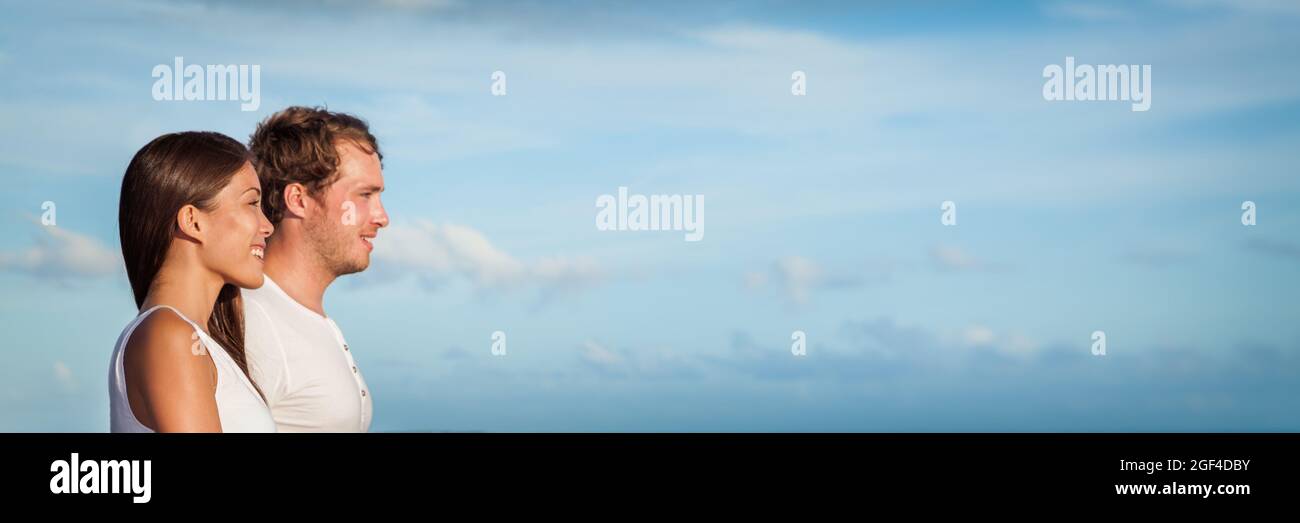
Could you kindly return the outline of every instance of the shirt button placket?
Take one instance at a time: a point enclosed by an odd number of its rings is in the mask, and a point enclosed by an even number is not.
[[[351,363],[350,349],[348,344],[344,342],[343,347],[344,351],[348,353],[347,355],[350,362]],[[351,365],[351,368],[354,374],[355,375],[359,373],[358,369],[355,365]],[[365,389],[361,389],[361,396],[366,398],[367,394]]]

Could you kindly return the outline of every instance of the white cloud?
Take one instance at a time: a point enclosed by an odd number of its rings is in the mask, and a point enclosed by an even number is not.
[[[744,285],[750,289],[760,289],[770,282],[781,287],[787,299],[793,304],[802,306],[809,303],[813,291],[854,287],[863,284],[863,276],[845,271],[830,272],[813,260],[800,256],[788,256],[775,261],[768,271],[751,271],[744,274]]]
[[[842,52],[841,43],[822,36],[815,32],[787,30],[769,27],[749,26],[726,26],[712,28],[697,32],[696,36],[706,42],[722,48],[788,52],[795,48],[819,48],[824,51]]]
[[[751,271],[744,274],[744,286],[749,289],[757,289],[763,287],[769,282],[768,274],[762,271]]]
[[[124,269],[119,254],[94,238],[59,227],[36,225],[43,233],[37,237],[35,245],[17,252],[0,252],[0,269],[27,274],[35,277],[59,280],[100,277],[116,274]]]
[[[583,360],[589,363],[602,367],[617,367],[621,366],[625,363],[625,359],[620,355],[611,351],[603,345],[593,341],[587,341],[582,345],[580,354]]]
[[[56,360],[53,365],[53,372],[56,381],[64,391],[71,392],[75,391],[77,387],[76,380],[68,366],[62,360]]]
[[[995,337],[993,331],[987,327],[978,325],[967,328],[963,333],[963,340],[970,345],[986,345],[993,342]]]
[[[960,336],[962,344],[968,348],[983,349],[990,349],[999,354],[1011,357],[1022,358],[1034,355],[1040,349],[1041,345],[1019,332],[995,332],[992,328],[982,325],[972,325],[961,332]]]
[[[978,268],[981,263],[964,250],[958,247],[942,246],[935,246],[931,251],[931,257],[941,268],[950,269],[963,269]]]
[[[1219,8],[1248,13],[1254,13],[1267,15],[1276,14],[1282,14],[1295,15],[1300,14],[1300,4],[1292,0],[1164,0],[1164,3],[1182,8],[1191,9]]]
[[[789,297],[796,303],[803,304],[807,302],[811,288],[822,284],[825,277],[824,270],[816,263],[806,258],[795,256],[790,256],[777,261],[774,267],[774,271],[778,278],[782,282]]]
[[[629,350],[617,350],[596,341],[588,340],[579,348],[579,360],[599,373],[609,377],[672,378],[692,377],[696,375],[698,363],[694,360],[665,349],[628,351]]]
[[[437,225],[422,219],[385,229],[376,240],[376,269],[414,274],[435,285],[458,279],[466,280],[479,289],[510,290],[533,286],[549,291],[572,290],[597,284],[605,279],[605,273],[595,261],[587,258],[552,256],[529,262],[522,261],[496,247],[483,233],[471,227],[454,224]]]
[[[723,367],[739,370],[759,378],[794,379],[814,379],[831,378],[862,382],[894,378],[907,380],[986,371],[1012,371],[1019,374],[1031,366],[1047,369],[1063,362],[1062,357],[1085,357],[1088,348],[1041,344],[1016,331],[999,332],[987,326],[977,325],[954,331],[904,325],[890,318],[879,318],[848,322],[840,335],[826,337],[804,358],[792,358],[785,340],[759,340],[744,331],[734,332],[729,354],[700,356],[701,361]]]
[[[941,270],[960,271],[990,271],[1004,269],[1005,267],[981,259],[959,247],[947,245],[937,245],[931,249],[930,256],[935,265]]]

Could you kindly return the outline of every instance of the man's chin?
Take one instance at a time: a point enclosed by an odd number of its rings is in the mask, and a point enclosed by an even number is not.
[[[340,276],[350,274],[358,273],[367,269],[370,263],[369,256],[366,256],[344,267],[344,270],[339,274]]]

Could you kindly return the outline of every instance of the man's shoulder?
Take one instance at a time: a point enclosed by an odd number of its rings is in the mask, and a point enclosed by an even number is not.
[[[264,294],[255,289],[243,289],[241,292],[243,300],[245,351],[248,361],[250,374],[262,389],[269,404],[282,397],[288,385],[286,348],[282,342],[277,321],[272,315],[273,307],[266,307]]]
[[[268,303],[266,294],[256,289],[242,289],[244,327],[247,347],[254,349],[270,344],[280,345],[276,333],[276,320],[274,316],[274,308]]]
[[[244,304],[244,315],[246,319],[274,319],[284,308],[280,295],[269,288],[265,283],[262,287],[254,289],[241,289],[241,293]]]
[[[249,302],[255,302],[264,303],[273,296],[265,283],[260,288],[244,288],[239,290],[244,301]]]

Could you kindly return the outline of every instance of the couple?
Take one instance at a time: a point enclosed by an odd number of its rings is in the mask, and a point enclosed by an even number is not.
[[[136,153],[127,168],[120,191],[119,226],[122,251],[139,315],[125,327],[113,351],[109,372],[111,432],[365,432],[370,426],[372,399],[342,333],[321,306],[325,289],[339,276],[367,268],[374,236],[389,221],[380,200],[383,184],[380,147],[365,122],[352,116],[314,108],[290,107],[259,123],[247,147],[226,135],[210,132],[182,132],[159,136]]]

